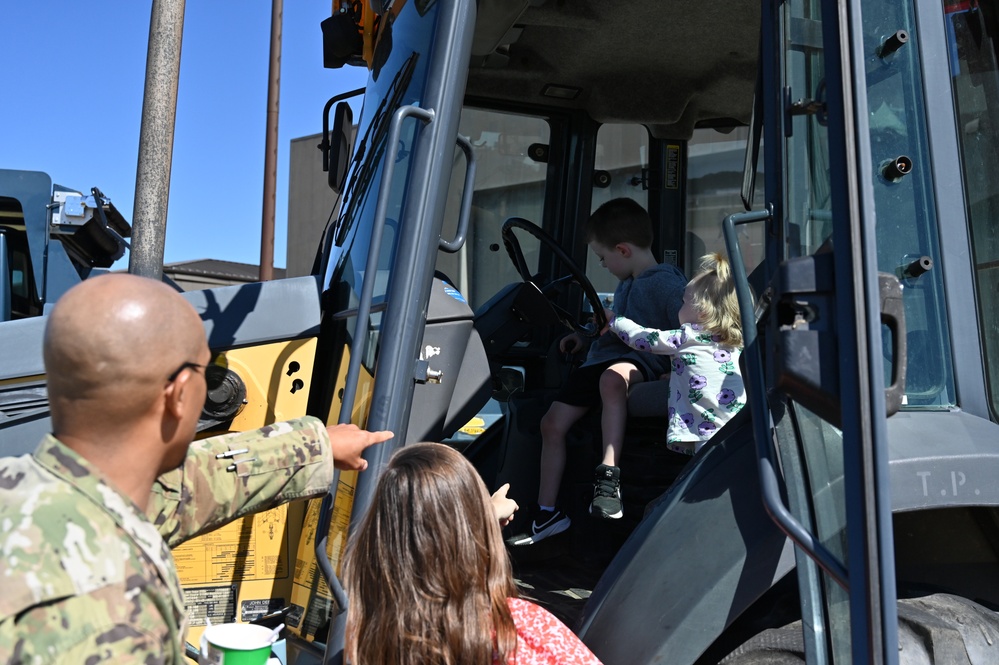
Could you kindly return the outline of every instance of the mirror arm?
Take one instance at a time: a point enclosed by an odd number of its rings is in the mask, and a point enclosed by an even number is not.
[[[322,141],[317,147],[323,152],[323,172],[329,172],[329,154],[332,145],[329,136],[329,114],[335,103],[363,94],[366,89],[362,87],[354,90],[339,94],[329,99],[325,104],[322,119]]]

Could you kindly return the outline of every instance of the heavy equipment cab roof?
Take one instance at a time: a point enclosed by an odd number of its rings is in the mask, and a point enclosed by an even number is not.
[[[600,122],[631,122],[647,124],[655,137],[687,138],[697,126],[730,126],[750,122],[759,46],[759,2],[691,3],[585,0],[518,1],[480,0],[467,87],[468,96],[582,110]]]

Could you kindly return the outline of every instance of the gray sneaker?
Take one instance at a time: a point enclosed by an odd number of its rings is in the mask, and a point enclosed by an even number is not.
[[[526,532],[511,537],[506,540],[507,545],[517,547],[535,544],[544,539],[562,532],[569,528],[571,521],[569,517],[556,507],[554,511],[537,509],[532,523]]]
[[[606,519],[620,519],[623,515],[623,508],[620,490],[620,468],[616,466],[610,466],[602,464],[596,467],[593,498],[588,512],[595,517]]]

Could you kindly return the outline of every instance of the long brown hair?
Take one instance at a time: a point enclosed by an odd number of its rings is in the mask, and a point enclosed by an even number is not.
[[[345,560],[344,579],[349,601],[345,655],[352,665],[437,665],[492,664],[494,653],[504,665],[515,652],[517,635],[506,599],[518,596],[509,561],[486,487],[469,461],[444,444],[420,443],[403,447],[393,455],[378,482],[370,508],[351,539]]]

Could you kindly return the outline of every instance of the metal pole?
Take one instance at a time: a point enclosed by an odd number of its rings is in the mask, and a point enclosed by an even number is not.
[[[267,281],[273,279],[273,264],[277,166],[277,149],[280,84],[280,64],[282,29],[283,0],[272,0],[270,52],[266,130],[262,217],[259,281]]]
[[[133,227],[128,272],[161,280],[162,273],[176,111],[185,6],[185,0],[153,0],[150,24],[133,215]]]

